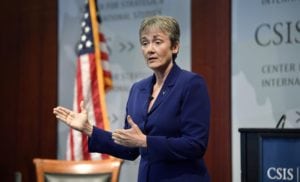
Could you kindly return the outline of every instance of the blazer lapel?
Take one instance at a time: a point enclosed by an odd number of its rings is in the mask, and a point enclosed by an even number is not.
[[[166,79],[164,84],[160,92],[151,109],[148,114],[148,115],[150,114],[157,109],[160,104],[165,100],[166,100],[168,96],[172,90],[172,89],[181,70],[175,63],[174,65]],[[148,105],[147,106],[148,108]]]
[[[148,111],[148,107],[149,103],[152,90],[154,80],[155,80],[154,76],[151,76],[153,77],[149,77],[151,78],[146,81],[148,82],[146,82],[141,86],[140,90],[139,99],[140,99],[139,102],[143,103],[143,115],[146,116],[147,116]]]

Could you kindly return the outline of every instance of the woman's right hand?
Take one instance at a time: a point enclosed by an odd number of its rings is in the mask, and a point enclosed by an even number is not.
[[[89,136],[91,136],[93,128],[93,126],[89,123],[88,119],[87,112],[83,106],[83,102],[82,100],[80,104],[81,110],[81,112],[79,113],[75,112],[63,107],[59,106],[53,109],[53,113],[57,116],[56,117],[72,128],[76,130],[80,131],[88,135]]]

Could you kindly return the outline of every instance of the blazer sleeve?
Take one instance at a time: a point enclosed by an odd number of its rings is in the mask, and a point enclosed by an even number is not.
[[[112,133],[108,131],[103,130],[96,127],[93,127],[93,131],[91,137],[89,137],[88,144],[89,152],[93,152],[104,153],[120,158],[128,160],[135,160],[139,155],[139,149],[137,148],[131,148],[122,146],[115,143],[112,138]]]
[[[199,75],[192,77],[189,81],[185,82],[185,88],[182,93],[183,93],[183,101],[181,106],[180,121],[180,133],[179,137],[151,136],[147,136],[147,150],[150,156],[154,157],[156,161],[157,160],[185,160],[198,158],[202,158],[206,150],[208,141],[209,131],[210,109],[210,105],[209,98],[205,82]]]

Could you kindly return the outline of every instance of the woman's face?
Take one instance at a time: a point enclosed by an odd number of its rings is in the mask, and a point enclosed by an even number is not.
[[[160,70],[162,71],[166,69],[172,62],[172,54],[178,52],[179,46],[177,45],[172,47],[171,42],[169,36],[158,28],[150,28],[141,33],[141,37],[140,39],[142,52],[146,61],[147,66],[151,69],[154,70]]]

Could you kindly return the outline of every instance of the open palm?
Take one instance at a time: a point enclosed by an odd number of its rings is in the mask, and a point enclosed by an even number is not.
[[[59,106],[59,107],[54,108],[53,112],[56,116],[57,118],[61,120],[65,123],[72,128],[77,130],[82,131],[88,122],[87,112],[83,107],[83,103],[82,101],[80,105],[81,107],[81,112],[79,113],[72,111],[64,107]]]

